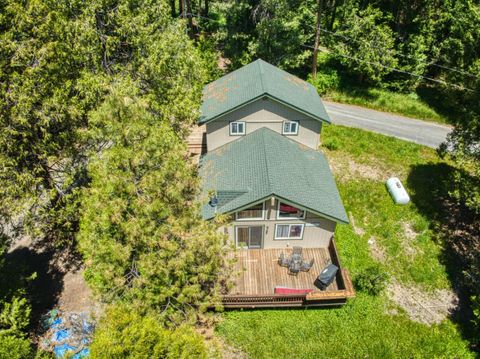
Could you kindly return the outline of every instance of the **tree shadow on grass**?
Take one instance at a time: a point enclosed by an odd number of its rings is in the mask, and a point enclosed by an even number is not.
[[[415,90],[420,99],[433,109],[439,114],[448,119],[448,122],[451,124],[455,123],[457,118],[462,115],[454,110],[459,106],[454,102],[452,101],[450,96],[443,90],[437,87],[426,85],[422,85],[424,86],[420,86]]]
[[[80,262],[78,254],[69,252],[68,250],[56,248],[45,244],[45,242],[40,242],[35,244],[26,243],[15,247],[5,254],[4,273],[1,274],[6,279],[0,288],[12,296],[18,293],[28,298],[32,309],[30,321],[30,330],[34,332],[37,330],[41,317],[50,310],[57,307],[59,299],[64,287],[64,276],[68,271],[78,269]]]
[[[32,306],[31,321],[32,330],[35,328],[42,314],[55,307],[58,302],[58,298],[63,288],[63,273],[53,266],[50,265],[54,256],[54,251],[48,251],[38,252],[29,247],[19,247],[5,255],[5,267],[11,287],[18,287],[16,289],[24,291]],[[24,280],[29,277],[32,279]]]
[[[470,177],[467,173],[459,170],[445,163],[431,163],[412,166],[408,179],[408,186],[412,190],[411,199],[420,212],[430,220],[431,228],[436,235],[436,239],[442,248],[440,261],[445,265],[449,279],[460,301],[458,308],[451,316],[452,320],[458,324],[463,337],[472,343],[472,349],[478,351],[480,350],[474,336],[473,317],[469,297],[474,293],[476,285],[469,274],[474,269],[476,264],[480,264],[480,255],[477,247],[480,234],[480,221],[468,208],[461,204],[455,202],[449,194],[455,187],[453,180],[453,174]]]

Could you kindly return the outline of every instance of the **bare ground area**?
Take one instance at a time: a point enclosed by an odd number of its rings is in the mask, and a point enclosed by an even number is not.
[[[223,359],[247,359],[248,357],[244,352],[239,349],[232,346],[226,343],[224,339],[214,333],[214,327],[212,323],[210,323],[197,329],[198,333],[202,335],[206,342],[207,346],[210,350],[212,358],[218,356]]]
[[[36,277],[31,283],[32,320],[35,327],[40,329],[40,318],[51,310],[56,309],[65,316],[72,314],[84,314],[91,318],[98,317],[102,311],[102,306],[94,297],[83,276],[83,269],[78,258],[64,250],[60,251],[50,248],[41,243],[34,242],[29,237],[22,237],[10,247],[6,260],[26,268],[28,273],[36,273]]]
[[[374,237],[371,237],[368,241],[370,252],[373,258],[379,262],[384,263],[387,259],[387,255],[385,251],[378,243]]]
[[[387,292],[389,297],[404,310],[411,319],[418,322],[429,325],[440,323],[456,310],[459,304],[459,300],[456,294],[450,290],[442,289],[438,289],[433,292],[428,292],[413,284],[406,286],[399,283],[394,280],[387,286]]]
[[[358,178],[368,179],[376,181],[383,181],[394,175],[393,171],[389,171],[381,167],[357,162],[344,153],[340,156],[330,153],[328,157],[330,166],[334,174],[336,179],[343,182]]]

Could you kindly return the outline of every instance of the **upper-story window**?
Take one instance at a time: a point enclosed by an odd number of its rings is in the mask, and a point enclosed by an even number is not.
[[[282,133],[286,135],[297,135],[298,133],[298,129],[299,125],[298,121],[285,121],[284,123],[283,121],[283,126]]]
[[[304,219],[305,217],[305,210],[297,208],[288,204],[284,203],[283,203],[279,201],[278,203],[278,207],[277,218],[280,219]]]
[[[236,213],[236,219],[239,220],[263,220],[264,218],[265,204],[266,203],[262,202],[246,209],[240,211]]]
[[[245,135],[245,122],[243,121],[233,121],[235,122],[230,122],[230,135]]]

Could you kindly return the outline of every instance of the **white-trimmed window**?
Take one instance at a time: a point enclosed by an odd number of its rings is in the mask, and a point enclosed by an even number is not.
[[[298,121],[285,121],[284,120],[283,125],[282,133],[286,135],[297,135],[298,133],[299,124]]]
[[[275,239],[286,239],[295,240],[293,239],[301,240],[303,237],[304,224],[276,224],[275,229]]]
[[[246,125],[244,121],[232,121],[234,122],[230,122],[230,135],[237,136],[241,135],[245,135],[245,129]]]
[[[298,208],[282,202],[278,201],[277,215],[277,219],[304,219],[305,217],[305,210],[301,209]]]
[[[236,212],[236,220],[242,221],[251,220],[264,220],[265,204],[266,203],[262,202],[246,209]]]

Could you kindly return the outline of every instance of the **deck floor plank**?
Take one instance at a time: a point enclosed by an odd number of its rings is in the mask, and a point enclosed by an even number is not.
[[[330,255],[327,248],[303,248],[303,257],[305,261],[309,261],[313,258],[315,263],[309,272],[301,272],[296,276],[289,275],[287,268],[281,267],[276,263],[282,251],[287,256],[291,254],[291,249],[246,249],[237,251],[237,270],[239,274],[236,280],[234,288],[230,291],[229,295],[273,295],[275,286],[282,286],[297,289],[309,289],[318,290],[313,283],[316,278],[326,265],[331,263]],[[334,291],[338,289],[336,281],[327,288],[327,291]]]

